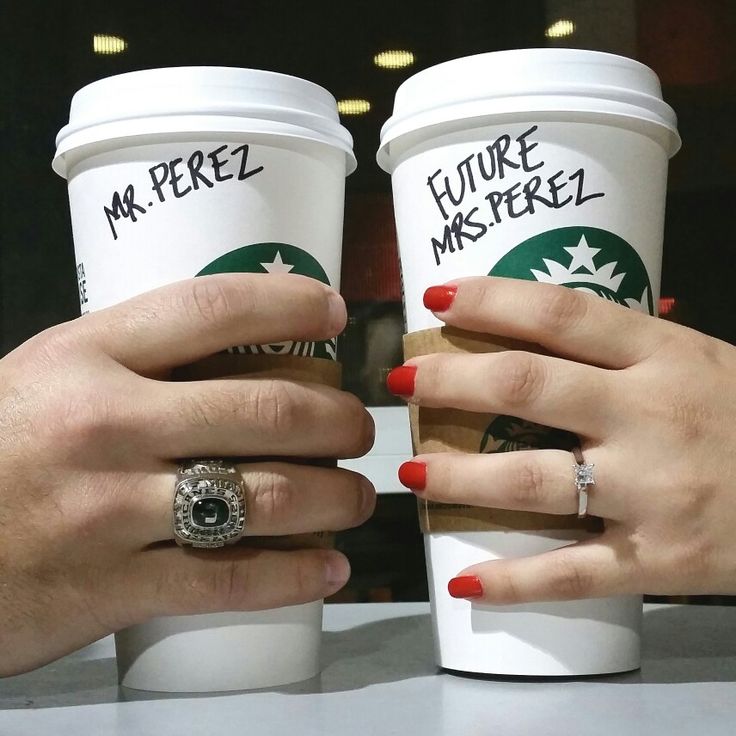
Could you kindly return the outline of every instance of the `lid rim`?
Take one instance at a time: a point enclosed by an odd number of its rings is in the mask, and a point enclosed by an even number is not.
[[[55,161],[75,145],[73,141],[80,137],[91,143],[96,131],[100,133],[100,142],[110,137],[109,132],[115,126],[144,127],[160,120],[219,119],[215,128],[218,132],[231,121],[237,120],[233,132],[241,132],[247,121],[268,121],[277,126],[290,126],[301,129],[307,138],[312,133],[315,140],[339,147],[354,159],[352,136],[340,119],[335,98],[329,91],[314,82],[294,76],[267,70],[217,66],[181,66],[155,68],[129,72],[100,79],[82,87],[72,97],[68,122],[57,132]],[[176,132],[177,125],[172,123],[171,132]],[[193,132],[189,123],[187,132]]]
[[[660,120],[656,120],[651,117],[639,116],[627,112],[589,108],[553,107],[530,108],[526,107],[519,107],[515,109],[509,108],[502,111],[486,111],[470,115],[446,117],[427,121],[408,130],[401,131],[393,135],[385,134],[382,128],[380,145],[376,154],[376,160],[380,168],[388,173],[392,171],[391,160],[392,156],[387,152],[389,146],[412,134],[420,134],[433,128],[440,128],[454,122],[466,120],[472,123],[468,130],[492,123],[493,119],[509,116],[528,115],[530,123],[535,123],[534,115],[564,114],[579,115],[591,115],[622,120],[630,120],[655,126],[670,134],[673,144],[664,150],[670,158],[680,149],[682,142],[677,128],[666,124]],[[440,136],[443,132],[438,132],[433,135]]]
[[[676,114],[670,105],[662,99],[660,82],[654,71],[639,61],[615,54],[590,50],[559,48],[537,48],[501,51],[473,55],[447,61],[420,71],[402,83],[396,91],[393,113],[382,126],[377,157],[380,165],[386,170],[387,146],[401,136],[469,117],[499,116],[505,114],[552,112],[576,114],[585,113],[624,116],[668,129],[676,144],[668,147],[668,154],[672,156],[679,146]]]
[[[210,134],[225,135],[229,134],[236,135],[249,134],[301,139],[328,146],[343,152],[347,158],[346,175],[350,174],[358,167],[352,145],[352,138],[347,130],[345,139],[337,138],[308,127],[287,123],[269,118],[247,118],[240,116],[215,116],[221,121],[236,121],[237,124],[218,126],[202,125],[202,118],[212,118],[208,115],[186,116],[171,115],[152,118],[131,118],[127,120],[114,121],[81,129],[65,137],[58,146],[52,161],[52,169],[62,177],[67,177],[65,158],[68,154],[96,144],[103,144],[150,136],[158,137],[171,134],[200,135],[206,138]],[[178,118],[180,123],[179,127],[165,126],[155,129],[155,122],[167,121],[172,118]],[[258,128],[258,124],[268,123],[273,129]],[[103,129],[103,134],[94,136],[88,134],[99,129]],[[144,120],[149,129],[143,128]]]

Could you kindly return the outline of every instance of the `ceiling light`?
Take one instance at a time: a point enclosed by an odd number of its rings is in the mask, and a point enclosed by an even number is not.
[[[415,61],[414,55],[411,51],[405,50],[386,50],[376,54],[373,60],[376,67],[387,69],[395,69],[404,68],[413,65]]]
[[[566,37],[572,35],[575,31],[575,25],[572,20],[564,19],[560,19],[551,24],[545,31],[545,37],[554,39]]]
[[[361,115],[370,111],[371,105],[368,100],[355,98],[339,100],[337,103],[338,112],[343,115]]]
[[[93,51],[95,54],[108,55],[123,53],[128,47],[127,41],[119,36],[104,34],[93,34]]]

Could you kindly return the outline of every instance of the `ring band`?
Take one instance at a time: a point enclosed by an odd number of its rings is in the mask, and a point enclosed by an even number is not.
[[[580,447],[574,447],[572,450],[575,460],[575,465],[573,465],[575,486],[578,496],[578,509],[577,516],[582,519],[587,516],[588,498],[588,486],[596,484],[593,475],[594,464],[589,464],[585,463]]]
[[[246,512],[244,490],[244,485],[235,466],[223,459],[190,459],[182,462],[177,473],[173,505],[173,532],[175,541],[181,546],[212,549],[237,542],[244,534]]]

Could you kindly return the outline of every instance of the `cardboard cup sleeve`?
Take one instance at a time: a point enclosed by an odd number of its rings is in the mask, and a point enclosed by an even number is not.
[[[445,452],[474,453],[552,447],[569,450],[576,442],[576,438],[568,433],[541,427],[517,418],[452,409],[421,407],[410,403],[409,410],[414,454]],[[591,532],[602,531],[602,522],[592,516],[581,520],[576,515],[568,516],[505,510],[457,504],[446,504],[418,499],[419,521],[423,533],[479,531],[579,529]],[[436,353],[491,353],[506,350],[520,350],[543,353],[541,346],[496,336],[481,335],[448,327],[425,329],[404,336],[405,359]],[[574,492],[571,469],[571,493]],[[571,468],[575,461],[571,453]]]

